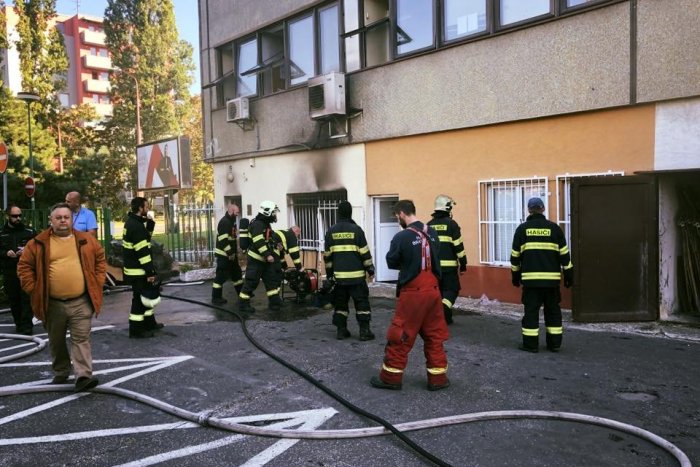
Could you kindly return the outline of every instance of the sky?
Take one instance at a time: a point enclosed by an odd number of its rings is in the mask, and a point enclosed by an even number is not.
[[[177,27],[180,38],[190,43],[193,47],[193,60],[196,67],[193,76],[193,83],[190,88],[191,95],[201,94],[199,51],[199,41],[197,0],[172,0],[175,12]],[[57,0],[56,12],[62,14],[76,14],[76,3],[77,5],[77,12],[88,15],[104,17],[104,11],[107,6],[107,0]]]

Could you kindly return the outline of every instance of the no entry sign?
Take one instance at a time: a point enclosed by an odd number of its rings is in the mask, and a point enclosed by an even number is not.
[[[35,183],[33,178],[31,177],[26,177],[24,187],[27,197],[31,198],[34,196],[35,192]]]
[[[7,168],[8,164],[8,153],[6,145],[4,143],[0,142],[0,174],[4,174]]]

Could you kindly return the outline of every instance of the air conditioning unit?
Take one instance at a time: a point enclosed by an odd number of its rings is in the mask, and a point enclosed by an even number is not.
[[[311,119],[321,119],[335,115],[346,115],[345,86],[345,74],[333,72],[328,74],[315,77],[308,80],[308,87],[309,111]]]
[[[250,119],[249,103],[249,99],[246,97],[241,97],[230,100],[228,100],[226,104],[227,122],[235,122],[246,121]]]

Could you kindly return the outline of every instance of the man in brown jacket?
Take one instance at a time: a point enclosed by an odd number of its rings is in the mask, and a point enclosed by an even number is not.
[[[30,295],[34,315],[43,322],[48,334],[54,374],[53,384],[63,384],[67,382],[71,369],[71,358],[75,375],[75,391],[79,392],[94,388],[99,382],[92,375],[92,362],[90,338],[92,314],[99,314],[103,299],[102,290],[105,279],[106,264],[104,251],[97,239],[91,234],[72,230],[72,213],[68,204],[59,202],[50,209],[50,227],[28,242],[18,263],[18,274],[23,290]],[[67,330],[71,336],[71,349],[69,353],[66,343]]]

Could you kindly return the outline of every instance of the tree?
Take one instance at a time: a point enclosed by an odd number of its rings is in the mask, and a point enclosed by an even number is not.
[[[201,202],[208,203],[213,201],[213,195],[214,191],[213,182],[213,169],[212,165],[204,161],[203,146],[202,116],[201,109],[201,96],[197,95],[191,98],[189,104],[186,108],[189,112],[183,116],[183,132],[190,137],[190,142],[192,177],[193,185],[191,189],[183,190],[180,193],[181,199],[189,203]]]
[[[113,112],[113,117],[107,125],[107,139],[115,160],[114,166],[128,182],[133,191],[136,185],[135,157],[136,135],[136,106],[140,109],[143,143],[179,135],[180,127],[178,115],[187,112],[181,108],[189,101],[189,86],[193,69],[190,46],[179,41],[171,0],[108,0],[104,23],[107,45],[111,53],[113,66],[118,70],[111,77]]]

